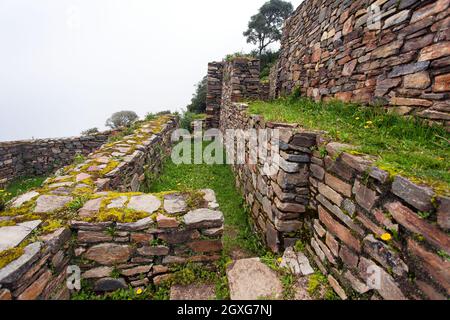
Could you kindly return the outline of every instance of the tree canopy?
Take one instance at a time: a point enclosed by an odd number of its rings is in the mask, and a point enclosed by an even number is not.
[[[193,95],[191,102],[187,107],[188,112],[199,113],[203,113],[206,111],[206,107],[207,85],[207,77],[205,76],[196,86],[196,91]]]
[[[292,3],[281,0],[270,0],[261,7],[256,15],[252,16],[249,22],[247,30],[242,34],[247,38],[247,42],[258,46],[259,55],[261,55],[266,48],[271,44],[281,40],[283,22],[293,13],[293,8]]]
[[[113,114],[106,122],[106,126],[110,127],[112,129],[117,129],[122,127],[129,126],[133,123],[138,119],[138,115],[134,112],[132,111],[121,111]]]

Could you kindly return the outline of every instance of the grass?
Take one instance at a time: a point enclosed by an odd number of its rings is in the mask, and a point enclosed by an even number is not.
[[[205,189],[211,189],[215,191],[220,210],[224,213],[225,223],[225,232],[223,237],[225,254],[229,255],[234,249],[241,249],[247,251],[249,254],[258,256],[263,254],[265,251],[261,243],[250,227],[249,219],[250,215],[244,206],[244,200],[235,187],[235,179],[230,167],[227,165],[187,164],[175,165],[169,157],[165,162],[163,171],[160,177],[153,182],[148,192],[157,193],[168,191],[181,191]]]
[[[418,183],[425,183],[433,187],[439,193],[449,194],[450,176],[450,147],[449,149],[450,135],[444,128],[437,126],[428,126],[418,119],[408,118],[385,112],[381,107],[368,107],[336,101],[324,102],[314,102],[308,99],[291,97],[269,102],[253,102],[249,104],[249,113],[263,115],[267,121],[294,123],[300,124],[303,128],[328,131],[327,135],[334,140],[358,146],[357,152],[377,156],[376,165],[394,175],[400,174],[409,178]]]
[[[20,178],[12,182],[7,186],[5,190],[8,195],[9,196],[5,199],[8,201],[13,198],[17,196],[25,193],[33,189],[40,187],[46,179],[47,177],[43,176],[45,177],[28,177]]]

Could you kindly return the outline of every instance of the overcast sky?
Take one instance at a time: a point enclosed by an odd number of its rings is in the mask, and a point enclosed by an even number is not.
[[[174,0],[170,1],[128,0],[0,0],[0,141],[10,140],[78,135],[82,130],[93,127],[103,129],[105,120],[114,112],[126,109],[135,110],[141,117],[147,113],[169,109],[174,111],[183,109],[189,102],[196,84],[206,73],[208,61],[221,60],[227,53],[250,50],[242,34],[251,15],[255,14],[265,0]],[[302,0],[292,0],[295,8]]]

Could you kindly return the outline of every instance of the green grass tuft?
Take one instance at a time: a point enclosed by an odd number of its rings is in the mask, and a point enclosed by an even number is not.
[[[307,129],[327,131],[330,138],[334,140],[358,146],[357,152],[376,156],[378,166],[394,175],[400,174],[410,178],[417,183],[425,183],[435,188],[438,193],[449,194],[450,178],[450,150],[449,146],[450,134],[444,128],[437,126],[429,126],[419,119],[407,118],[394,114],[388,113],[378,107],[368,107],[336,101],[326,102],[316,102],[303,98],[289,98],[268,102],[252,102],[249,106],[249,113],[263,115],[267,121],[297,123]]]

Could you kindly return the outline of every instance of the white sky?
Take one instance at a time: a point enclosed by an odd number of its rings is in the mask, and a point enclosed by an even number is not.
[[[169,109],[174,111],[183,109],[189,102],[196,84],[206,73],[208,61],[221,60],[228,52],[249,51],[252,47],[247,45],[242,33],[246,28],[249,19],[266,0],[158,0],[0,0],[0,141],[10,140],[78,135],[82,130],[93,127],[103,129],[105,120],[114,112],[122,110],[135,110],[141,117],[147,113]],[[294,9],[303,0],[293,0]]]

